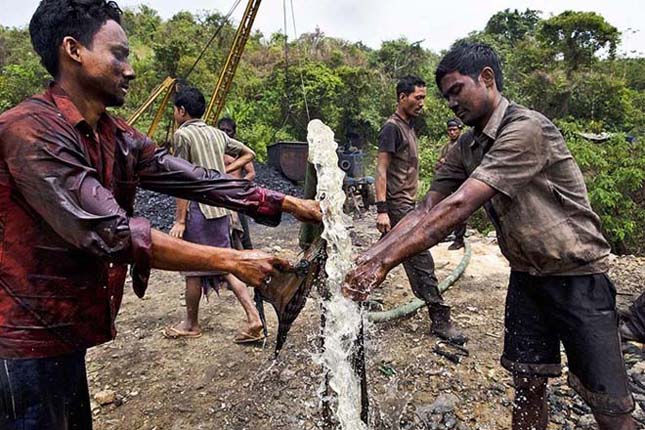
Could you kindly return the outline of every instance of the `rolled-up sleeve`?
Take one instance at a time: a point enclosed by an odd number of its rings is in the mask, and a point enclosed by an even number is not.
[[[146,189],[205,204],[222,207],[240,212],[250,216],[260,223],[272,226],[277,226],[281,222],[282,204],[285,196],[281,193],[258,187],[248,180],[232,178],[215,170],[211,170],[196,166],[182,159],[172,156],[164,149],[157,148],[155,144],[144,136],[137,136],[141,139],[139,149],[140,153],[137,170],[141,186]]]

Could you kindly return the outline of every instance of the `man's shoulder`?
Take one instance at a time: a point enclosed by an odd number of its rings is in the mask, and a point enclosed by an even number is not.
[[[35,95],[24,100],[20,103],[12,108],[0,114],[0,136],[9,133],[14,132],[22,134],[26,131],[34,132],[37,124],[44,125],[36,127],[44,132],[51,129],[44,123],[50,123],[54,122],[64,126],[66,123],[54,104],[40,95]]]

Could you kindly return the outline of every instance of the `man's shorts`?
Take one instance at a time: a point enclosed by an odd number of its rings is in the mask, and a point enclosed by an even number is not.
[[[561,375],[560,352],[560,341],[564,345],[569,367],[568,382],[595,412],[611,415],[628,413],[634,410],[634,401],[630,392],[617,329],[618,325],[615,297],[615,288],[606,274],[537,277],[521,272],[511,272],[509,287],[506,301],[504,350],[501,360],[502,366],[517,375],[552,377]]]

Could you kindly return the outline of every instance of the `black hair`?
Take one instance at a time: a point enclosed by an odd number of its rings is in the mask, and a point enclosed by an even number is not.
[[[40,57],[43,65],[52,76],[56,77],[59,71],[59,48],[64,38],[68,36],[72,37],[90,49],[94,36],[107,20],[115,20],[120,26],[122,12],[116,2],[103,0],[42,0],[31,19],[29,29],[33,48]]]
[[[446,122],[447,128],[454,127],[458,127],[460,130],[463,126],[463,125],[462,121],[457,118],[452,118]]]
[[[230,125],[232,129],[234,134],[236,133],[236,123],[232,118],[228,117],[223,117],[221,118],[220,118],[217,124],[217,126],[219,129],[221,125],[225,123],[229,124]]]
[[[462,41],[453,45],[447,54],[445,54],[437,67],[435,74],[436,87],[441,88],[440,83],[444,76],[455,71],[459,72],[460,74],[469,76],[477,82],[480,73],[487,66],[492,68],[495,76],[495,81],[498,91],[503,92],[503,76],[500,59],[497,54],[490,46],[479,43],[466,42]]]
[[[398,101],[401,93],[404,93],[406,96],[415,91],[415,87],[425,87],[426,83],[421,78],[412,75],[408,75],[401,78],[400,79],[396,86],[396,96]]]
[[[183,107],[192,118],[201,118],[205,111],[206,106],[205,99],[200,90],[195,87],[189,86],[181,86],[176,93],[174,97],[174,105],[178,107]]]

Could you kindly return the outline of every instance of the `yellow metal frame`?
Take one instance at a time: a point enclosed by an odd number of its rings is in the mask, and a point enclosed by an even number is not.
[[[217,120],[223,108],[228,93],[231,87],[236,70],[248,39],[261,2],[261,0],[249,0],[239,26],[236,32],[234,41],[230,50],[224,66],[220,74],[219,78],[204,116],[205,122],[213,122]]]
[[[251,31],[261,0],[249,0],[233,42],[204,116],[204,120],[211,123],[217,120],[223,109],[226,97],[231,87],[235,73]],[[128,125],[134,125],[140,118],[144,112],[148,110],[157,99],[163,94],[162,100],[156,112],[153,120],[146,134],[151,137],[160,123],[169,100],[175,90],[177,82],[177,78],[167,77],[162,84],[155,88],[150,96],[128,120]]]

